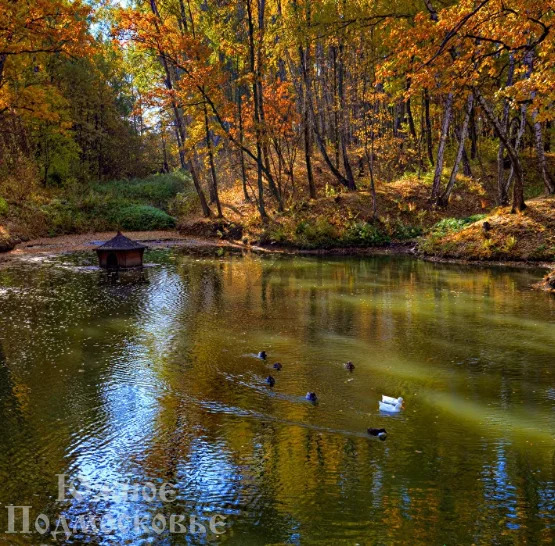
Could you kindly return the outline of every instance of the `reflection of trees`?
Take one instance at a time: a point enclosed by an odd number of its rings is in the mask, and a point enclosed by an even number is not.
[[[176,340],[165,373],[181,403],[169,396],[162,401],[159,421],[172,429],[152,452],[147,463],[149,473],[164,468],[202,499],[207,486],[223,508],[230,501],[243,510],[253,510],[258,520],[267,522],[276,541],[287,540],[284,521],[294,530],[300,521],[309,536],[342,512],[347,521],[367,521],[366,530],[370,537],[377,527],[393,541],[409,533],[420,541],[435,541],[439,535],[449,541],[466,541],[481,512],[489,514],[484,529],[492,529],[492,514],[484,488],[485,482],[477,478],[475,464],[469,466],[463,426],[458,445],[453,442],[453,433],[440,427],[425,431],[411,430],[412,436],[426,438],[425,454],[410,452],[400,465],[393,450],[389,459],[367,439],[323,432],[301,425],[314,419],[308,407],[301,404],[286,404],[235,388],[224,375],[234,376],[260,364],[237,362],[237,355],[264,347],[260,333],[278,333],[296,347],[298,379],[325,383],[327,371],[311,361],[312,348],[325,332],[365,340],[371,358],[373,345],[383,354],[383,342],[401,353],[409,348],[416,361],[429,357],[429,342],[460,335],[461,325],[480,318],[480,310],[473,309],[472,298],[481,298],[486,291],[493,307],[509,303],[505,281],[487,270],[470,282],[456,270],[408,260],[379,259],[332,262],[324,267],[307,261],[307,267],[292,267],[288,260],[267,263],[263,260],[211,262],[200,265],[184,262],[180,271],[191,297],[179,320],[181,334]],[[214,481],[197,488],[186,479],[195,473],[195,465],[210,460]],[[275,417],[277,421],[234,416],[233,407]],[[486,464],[494,464],[494,453],[486,451],[471,456]],[[230,414],[201,405],[195,401],[213,401],[229,408]],[[482,332],[470,327],[464,334],[483,345]],[[253,524],[245,513],[238,526],[253,534]],[[464,305],[451,301],[453,292],[466,293]],[[326,503],[325,516],[313,513],[316,502]],[[244,332],[251,337],[249,349],[239,343]],[[455,513],[460,520],[453,527],[445,515]],[[528,499],[528,493],[519,487],[516,497]],[[185,355],[182,367],[170,364]],[[468,388],[479,388],[478,376]],[[300,425],[283,425],[282,420]],[[473,504],[468,499],[483,499]],[[444,348],[445,353],[459,350]]]
[[[529,363],[547,357],[541,346],[517,343],[531,326],[517,321],[523,309],[510,274],[488,270],[468,272],[462,267],[442,267],[412,260],[386,258],[337,260],[234,258],[225,260],[179,261],[175,271],[169,267],[152,272],[149,287],[108,288],[104,293],[81,278],[73,288],[56,288],[64,301],[54,303],[48,312],[64,321],[73,303],[74,325],[45,333],[40,324],[49,320],[45,310],[37,306],[32,315],[36,342],[42,351],[47,343],[64,349],[59,362],[68,368],[82,362],[98,363],[93,372],[77,377],[71,385],[52,381],[50,393],[40,387],[39,376],[31,372],[31,414],[41,411],[54,417],[68,411],[87,415],[88,422],[114,429],[129,442],[130,460],[102,459],[105,464],[143,474],[144,478],[180,483],[183,494],[178,511],[198,512],[199,507],[235,514],[235,536],[251,536],[254,543],[295,541],[295,536],[321,537],[325,527],[330,542],[345,536],[366,537],[369,542],[412,542],[479,543],[495,541],[505,529],[518,541],[538,542],[545,537],[545,525],[538,521],[536,507],[550,497],[547,476],[534,477],[534,467],[519,455],[521,447],[508,444],[498,451],[460,416],[434,418],[437,411],[414,399],[416,414],[405,421],[387,421],[391,436],[385,444],[355,434],[364,430],[364,421],[378,418],[370,410],[375,391],[347,387],[340,365],[343,354],[357,362],[355,381],[371,387],[384,378],[380,363],[395,365],[400,355],[414,367],[408,377],[392,375],[391,383],[400,389],[419,389],[437,370],[443,371],[432,387],[467,395],[480,403],[503,401],[508,407],[525,399],[542,377]],[[287,371],[277,378],[288,382],[291,394],[302,395],[305,384],[328,388],[329,398],[317,409],[301,401],[273,396],[260,384],[269,370],[259,361],[242,355],[266,348],[271,345],[271,354],[287,355]],[[126,407],[119,391],[102,392],[103,382],[132,386],[145,399]],[[511,375],[499,368],[507,341],[491,335],[509,326],[515,330],[516,342],[509,344]],[[520,529],[509,529],[508,506],[527,524]],[[144,425],[144,451],[131,436],[136,422]],[[20,368],[14,331],[9,331],[10,353]],[[31,371],[44,365],[37,352],[28,360]],[[64,415],[64,422],[77,429],[80,418]],[[71,441],[60,435],[60,456]],[[507,507],[496,499],[509,495]],[[9,384],[0,375],[0,389]],[[109,339],[110,346],[94,345]]]
[[[14,419],[18,409],[17,399],[14,392],[14,384],[8,366],[2,344],[2,340],[0,338],[0,414],[2,417],[2,426],[0,430],[2,437],[0,444],[5,445],[9,442],[10,434],[9,430],[14,424]]]

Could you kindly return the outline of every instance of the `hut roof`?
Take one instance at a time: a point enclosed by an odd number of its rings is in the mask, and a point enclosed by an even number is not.
[[[115,251],[120,250],[135,250],[142,249],[146,248],[146,246],[138,242],[132,240],[125,236],[119,231],[116,236],[110,240],[97,247],[97,250]]]

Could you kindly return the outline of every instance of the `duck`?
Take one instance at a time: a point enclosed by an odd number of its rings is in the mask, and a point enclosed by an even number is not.
[[[278,362],[277,362],[273,364],[273,368],[277,370],[278,371],[280,371],[282,368],[282,364]]]
[[[264,351],[260,351],[257,355],[257,357],[263,360],[265,360],[267,356],[267,353]]]
[[[379,410],[385,412],[392,413],[396,413],[401,411],[402,407],[402,401],[398,402],[396,403],[398,404],[390,404],[386,402],[380,401],[379,402]]]
[[[317,401],[317,397],[315,392],[307,392],[306,397],[305,395],[306,400],[313,402],[315,402]]]
[[[395,398],[390,396],[382,395],[382,402],[393,405],[395,405],[399,403],[403,404],[404,401],[402,397]]]
[[[385,441],[387,437],[387,433],[386,429],[382,428],[368,428],[367,431],[369,435],[374,436],[379,438],[380,440]]]
[[[269,375],[266,380],[266,383],[271,387],[273,387],[275,384],[275,379],[270,375]]]
[[[350,361],[344,363],[344,368],[347,370],[352,372],[355,368],[354,364]]]

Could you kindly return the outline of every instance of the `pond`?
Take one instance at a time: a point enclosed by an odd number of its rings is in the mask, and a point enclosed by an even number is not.
[[[0,536],[9,530],[9,505],[29,506],[30,533],[2,535],[11,544],[45,544],[61,520],[72,526],[67,536],[59,524],[57,542],[104,544],[270,543],[315,544],[445,544],[549,542],[555,525],[555,297],[529,289],[542,272],[432,264],[406,257],[324,258],[306,257],[192,256],[180,249],[147,250],[145,271],[111,276],[94,268],[88,253],[11,262],[0,270]],[[380,395],[403,396],[405,407],[399,414],[379,413]],[[82,525],[84,516],[113,522],[97,532]],[[367,427],[386,427],[387,441],[368,436]],[[16,509],[14,531],[21,531],[23,509]],[[318,404],[305,401],[307,390],[317,393]],[[349,359],[356,365],[352,374],[341,365]],[[262,349],[269,355],[266,361],[254,357]],[[270,373],[277,380],[272,388],[265,381]],[[185,530],[171,524],[184,517]]]

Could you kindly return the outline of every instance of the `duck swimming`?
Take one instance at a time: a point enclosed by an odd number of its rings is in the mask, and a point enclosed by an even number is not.
[[[267,356],[266,352],[264,351],[260,351],[257,356],[259,358],[265,360]]]
[[[306,397],[305,395],[306,400],[313,402],[317,402],[317,398],[316,393],[312,392],[307,392]]]
[[[387,437],[387,434],[386,429],[382,428],[368,428],[367,431],[369,435],[374,436],[379,438],[380,440],[385,441]]]
[[[344,368],[347,370],[352,372],[355,368],[354,364],[350,361],[344,363]]]
[[[404,401],[402,397],[395,398],[384,395],[382,395],[382,402],[393,405],[395,405],[399,403],[403,404]]]
[[[390,404],[386,402],[380,401],[379,402],[379,410],[385,412],[392,413],[396,413],[401,411],[402,407],[402,401],[403,400],[399,401],[395,404]]]
[[[273,364],[273,368],[279,371],[280,370],[282,369],[282,364],[278,362],[277,362]]]
[[[273,387],[275,384],[275,379],[270,375],[269,375],[266,380],[266,383],[271,387]]]

